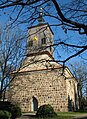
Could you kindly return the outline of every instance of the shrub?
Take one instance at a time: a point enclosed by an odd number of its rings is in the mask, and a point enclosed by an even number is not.
[[[36,116],[39,117],[43,118],[48,117],[54,117],[58,115],[54,112],[54,111],[53,107],[50,105],[48,104],[46,105],[47,104],[40,106],[38,110],[37,111]]]
[[[10,102],[2,102],[1,100],[0,105],[0,110],[5,110],[11,113],[12,117],[11,115],[11,118],[14,119],[17,117],[21,116],[21,111],[20,107],[16,104],[15,105]]]
[[[0,110],[0,119],[11,119],[11,113],[7,111]]]
[[[20,108],[17,104],[11,107],[12,119],[16,119],[14,118],[19,117],[21,116],[21,109]]]

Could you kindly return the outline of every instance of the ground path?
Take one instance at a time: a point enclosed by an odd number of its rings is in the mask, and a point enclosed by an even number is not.
[[[35,113],[26,113],[22,114],[23,115],[19,118],[16,119],[29,119],[29,117],[33,117],[37,114]]]
[[[35,116],[35,113],[27,113],[25,114],[24,114],[19,118],[16,119],[29,119],[30,115],[31,117]],[[80,114],[82,115],[78,115],[71,119],[87,119],[87,114]]]
[[[87,119],[87,114],[81,114],[83,115],[79,115],[73,118],[74,119]]]

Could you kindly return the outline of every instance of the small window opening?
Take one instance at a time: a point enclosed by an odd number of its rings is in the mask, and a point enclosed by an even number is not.
[[[46,44],[46,38],[42,38],[41,40],[41,44]]]
[[[33,41],[29,41],[28,43],[28,47],[32,47],[33,45]]]

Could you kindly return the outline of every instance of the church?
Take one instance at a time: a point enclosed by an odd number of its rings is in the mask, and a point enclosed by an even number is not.
[[[68,67],[63,68],[63,66],[62,65],[55,62],[54,63],[53,50],[54,52],[53,45],[53,36],[54,34],[50,27],[48,23],[39,23],[38,25],[28,28],[27,50],[27,56],[23,62],[22,66],[19,72],[15,78],[10,84],[8,100],[14,103],[18,103],[20,106],[22,110],[22,112],[32,112],[37,111],[37,109],[41,106],[45,104],[49,104],[53,107],[56,112],[60,111],[62,112],[73,111],[77,109],[78,107],[78,103],[77,86],[78,82],[77,81],[72,74],[68,68]],[[15,72],[12,73],[15,74]]]

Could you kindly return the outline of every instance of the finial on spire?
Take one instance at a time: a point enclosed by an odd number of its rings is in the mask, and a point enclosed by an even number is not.
[[[40,11],[38,20],[39,24],[45,23],[44,22],[45,20],[43,18],[43,14],[42,9],[43,11],[42,7],[40,7]]]

